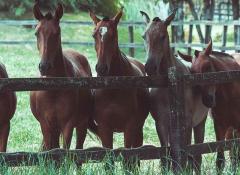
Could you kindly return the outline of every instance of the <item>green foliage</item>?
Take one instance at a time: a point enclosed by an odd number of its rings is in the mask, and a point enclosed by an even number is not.
[[[155,16],[156,16],[156,11],[155,6],[157,1],[155,0],[121,0],[121,2],[124,6],[125,12],[125,16],[127,20],[138,21],[142,21],[142,15],[141,17],[139,10],[144,11],[148,13],[151,18]]]
[[[46,0],[38,0],[38,1],[43,9],[54,9],[55,5],[60,2],[65,5],[64,6],[66,11],[71,12],[76,12],[80,10],[85,10],[91,9],[99,14],[106,16],[112,16],[117,12],[118,8],[118,0],[50,0],[52,1]],[[33,0],[20,0],[22,1],[16,0],[0,1],[0,2],[0,10],[12,14],[9,16],[21,16],[28,12],[31,12],[31,10],[35,1]]]

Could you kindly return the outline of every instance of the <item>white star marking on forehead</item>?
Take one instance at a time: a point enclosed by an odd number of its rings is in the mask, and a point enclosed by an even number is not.
[[[100,29],[100,34],[102,37],[101,36],[101,40],[103,43],[103,39],[105,35],[108,31],[108,28],[106,27],[100,27],[99,31]]]

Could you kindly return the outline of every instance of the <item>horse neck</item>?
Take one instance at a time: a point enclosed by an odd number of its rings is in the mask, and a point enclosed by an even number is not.
[[[177,62],[175,56],[174,56],[170,47],[170,46],[169,42],[166,42],[165,47],[164,46],[165,50],[163,59],[160,64],[160,73],[164,73],[164,74],[168,73],[168,70],[170,67],[177,66]]]
[[[130,71],[131,65],[126,56],[120,51],[119,47],[117,48],[115,53],[111,59],[112,61],[110,65],[111,65],[110,68],[110,75],[113,76],[124,76],[128,75],[129,71]]]
[[[53,59],[55,60],[53,64],[53,68],[52,68],[53,70],[51,76],[58,77],[65,77],[67,76],[66,61],[65,57],[63,55],[62,47],[60,46],[55,58]]]

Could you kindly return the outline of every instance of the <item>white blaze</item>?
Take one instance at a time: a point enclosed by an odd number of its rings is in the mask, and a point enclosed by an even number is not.
[[[101,39],[102,43],[103,41],[103,39],[105,35],[108,31],[108,28],[106,27],[101,27],[100,30],[100,34],[102,38]]]

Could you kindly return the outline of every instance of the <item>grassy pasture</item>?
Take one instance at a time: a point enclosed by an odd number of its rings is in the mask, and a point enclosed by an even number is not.
[[[18,99],[17,108],[15,115],[11,122],[11,128],[8,145],[8,152],[27,151],[38,151],[40,147],[42,136],[39,124],[33,116],[30,109],[29,102],[29,92],[18,92],[17,95]],[[18,46],[2,45],[0,47],[0,61],[5,64],[10,77],[14,78],[27,77],[38,77],[38,68],[39,58],[36,46],[27,44]],[[91,36],[93,28],[93,26],[89,27],[85,26],[72,26],[62,25],[62,41],[93,41]],[[34,29],[29,29],[20,27],[6,26],[0,26],[0,40],[35,40]],[[4,169],[5,174],[56,174],[56,170],[50,166],[46,168],[43,163],[40,167],[26,168],[28,167]],[[144,126],[144,144],[150,144],[159,146],[159,142],[155,128],[154,122],[150,115],[149,116]],[[72,48],[77,50],[87,56],[92,68],[93,72],[96,64],[96,56],[94,48],[78,46],[65,46],[62,48]],[[141,168],[141,174],[156,174],[159,170],[158,161],[145,161],[143,166]],[[204,156],[204,174],[216,173],[213,167],[215,166],[215,154]],[[103,164],[96,164],[94,165],[90,164],[88,165],[84,165],[82,172],[84,174],[102,174],[103,168]],[[212,121],[209,116],[207,121],[205,139],[205,141],[215,141],[215,136],[213,128]],[[93,135],[89,134],[88,135],[84,145],[84,148],[95,146],[101,146],[100,142]],[[128,43],[128,29],[120,27],[119,30],[119,43]],[[90,20],[87,14],[84,13],[79,15],[64,14],[64,19],[84,20],[88,21]],[[115,148],[123,146],[123,138],[122,134],[114,134],[114,146]],[[145,53],[143,49],[136,49],[136,56],[140,61],[144,62],[145,58]],[[143,42],[141,36],[143,29],[135,30],[135,38],[138,43]],[[70,166],[69,174],[73,174],[75,171],[75,167],[69,160],[66,166]],[[119,165],[115,171],[119,174],[123,174],[124,172],[123,168]],[[72,142],[71,148],[74,149],[75,145],[75,135]],[[122,49],[127,55],[128,49]],[[59,174],[65,174],[63,169]],[[228,170],[225,174],[231,174]]]

